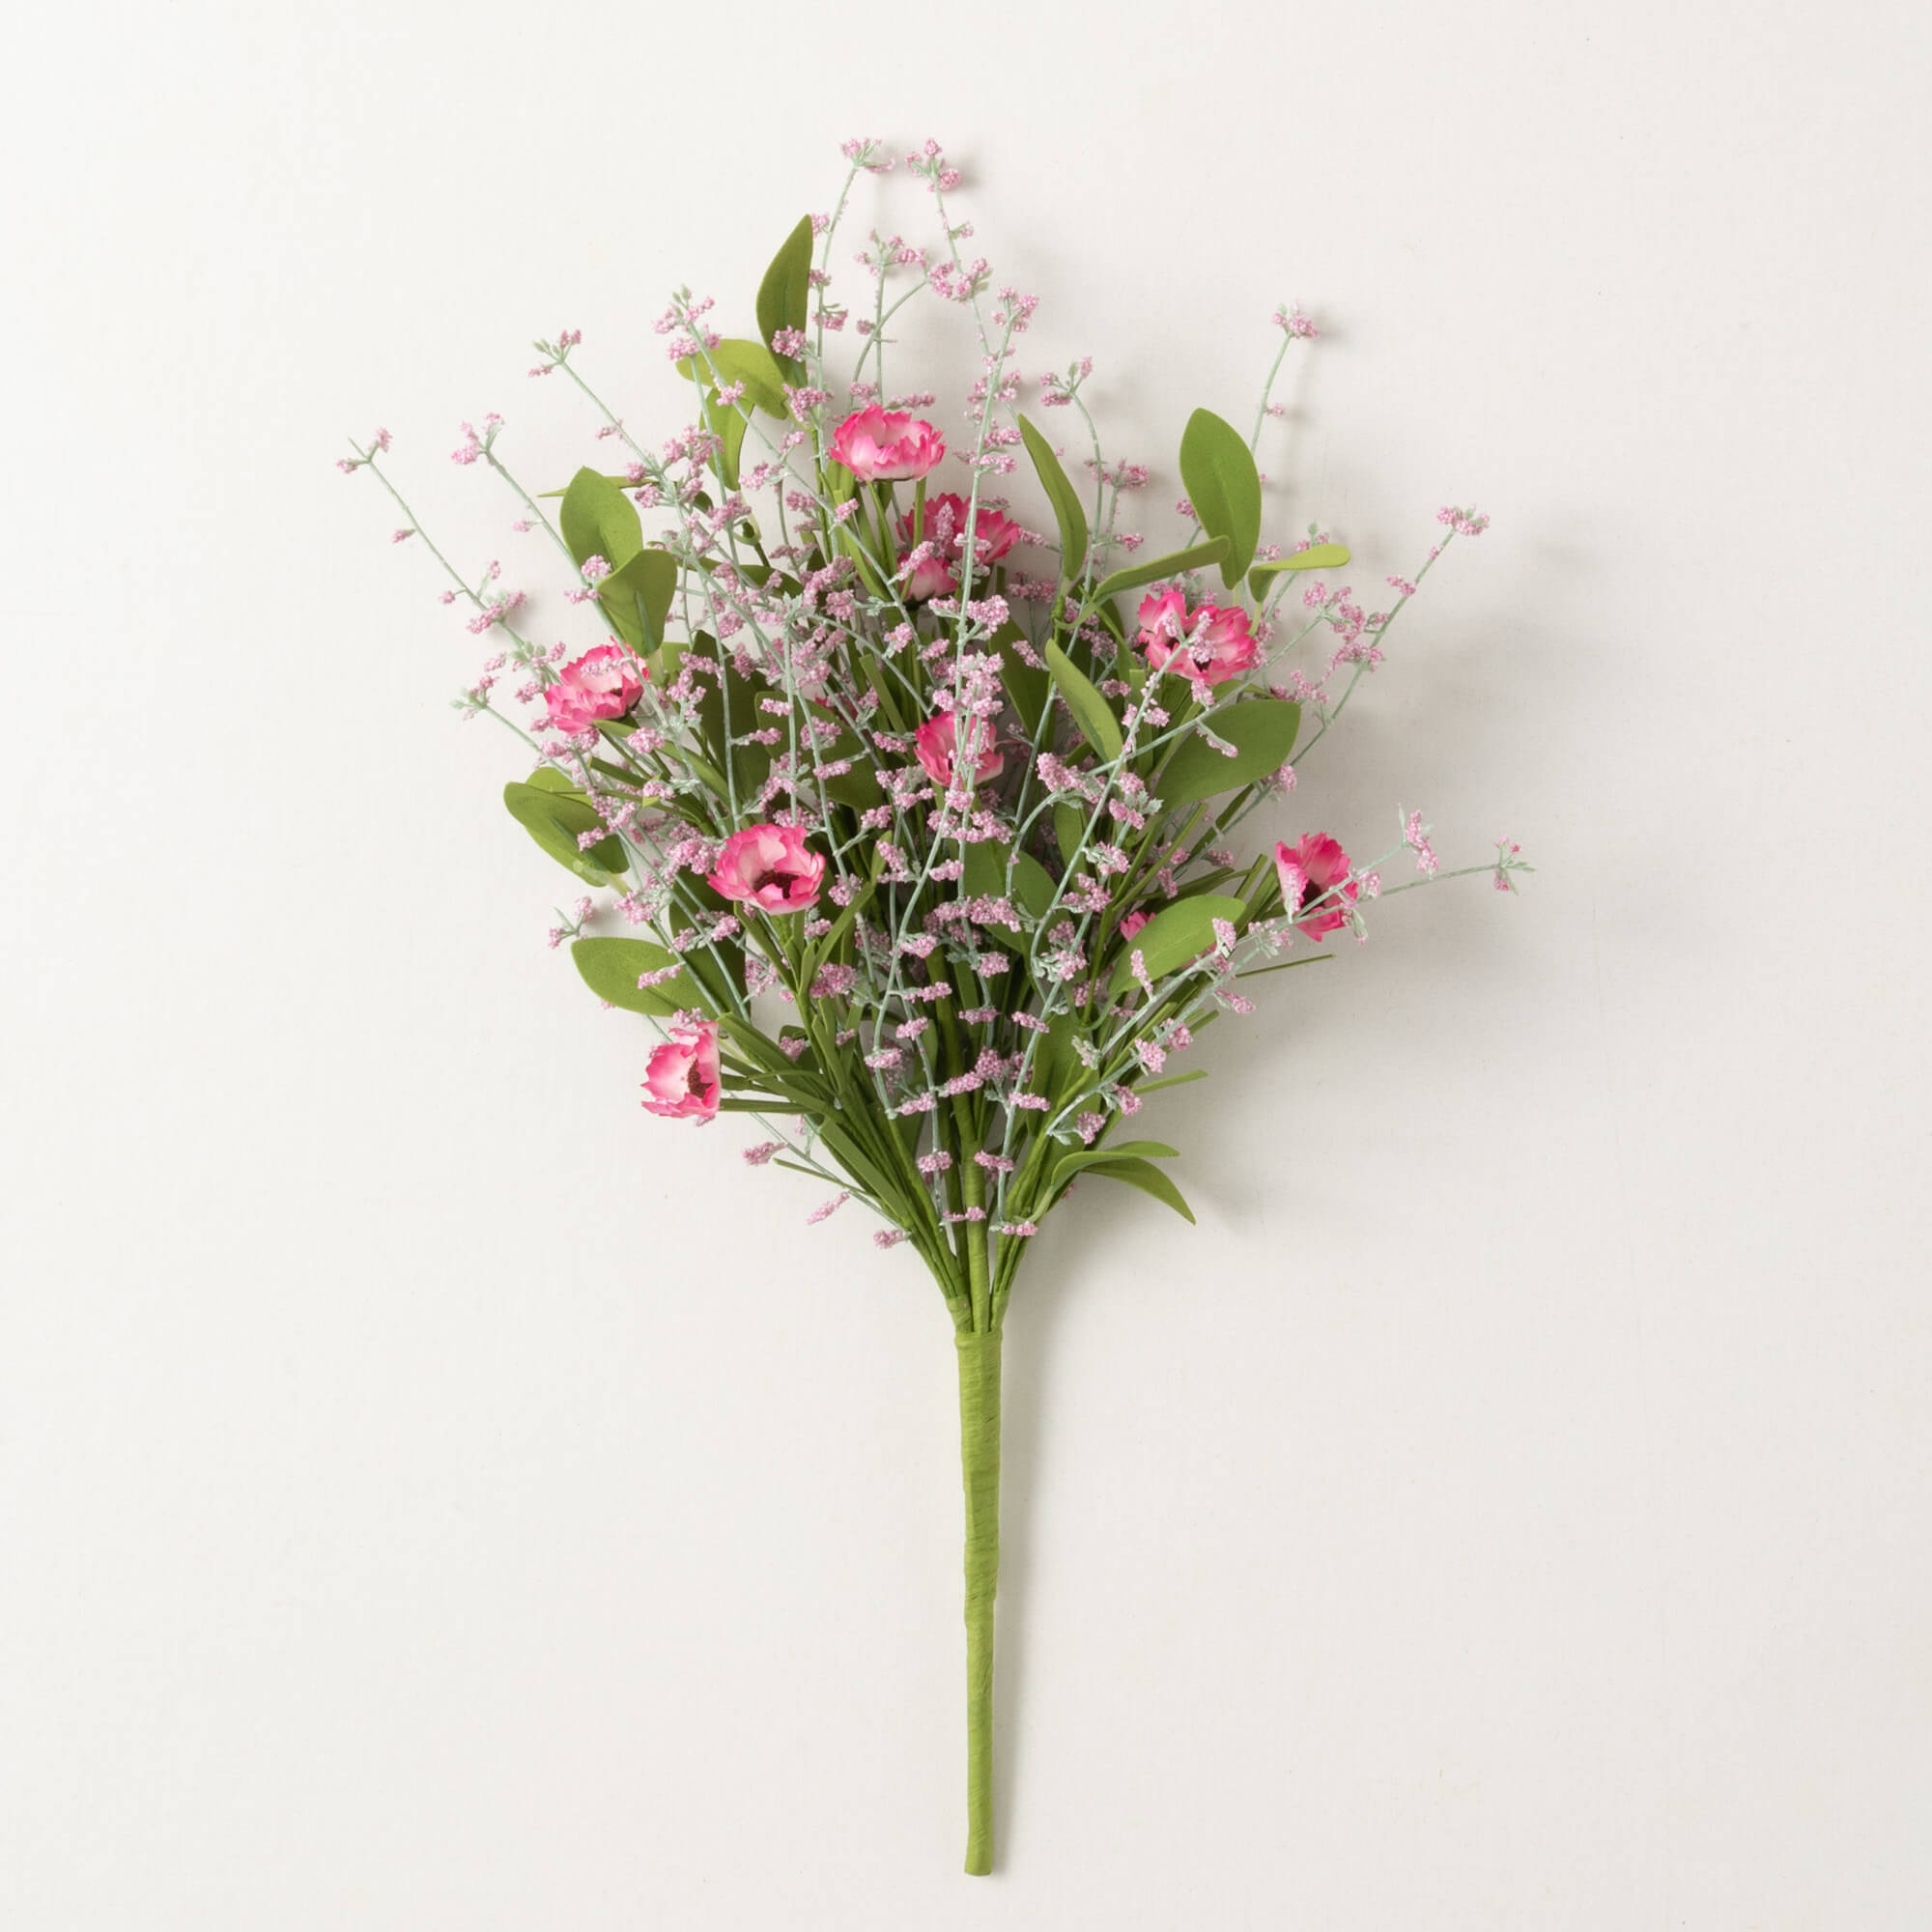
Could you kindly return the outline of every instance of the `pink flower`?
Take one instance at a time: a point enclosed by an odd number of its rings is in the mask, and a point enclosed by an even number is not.
[[[618,645],[609,644],[595,647],[562,668],[558,680],[543,693],[553,725],[571,736],[590,729],[598,720],[614,720],[627,714],[639,698],[648,671]]]
[[[719,1035],[715,1024],[707,1022],[669,1028],[668,1041],[653,1051],[643,1085],[648,1095],[641,1103],[646,1110],[663,1117],[711,1120],[719,1111],[720,1082]]]
[[[1318,941],[1350,923],[1345,906],[1356,900],[1359,886],[1349,877],[1351,867],[1348,854],[1333,838],[1321,834],[1307,835],[1293,847],[1278,842],[1274,850],[1284,903],[1291,914],[1300,909],[1305,899],[1312,909],[1310,916],[1294,921],[1299,930]]]
[[[1183,593],[1176,587],[1145,597],[1139,611],[1141,628],[1138,639],[1153,668],[1172,672],[1207,688],[1222,684],[1254,667],[1259,654],[1246,612],[1238,607],[1220,607],[1208,602],[1187,610]]]
[[[914,748],[919,763],[937,785],[949,789],[952,783],[955,754],[957,748],[955,713],[940,712],[915,729]],[[975,720],[969,728],[979,749],[975,758],[975,781],[983,783],[998,775],[1004,765],[1003,752],[995,740],[992,723]]]
[[[944,439],[932,424],[903,412],[889,412],[874,404],[846,417],[834,432],[832,456],[862,481],[914,479],[929,474],[945,455]]]
[[[1121,922],[1119,930],[1121,938],[1131,941],[1146,925],[1151,916],[1143,910],[1136,910],[1127,914]]]
[[[943,493],[926,498],[922,521],[923,540],[933,546],[933,554],[917,564],[906,585],[906,596],[917,601],[958,588],[953,559],[963,553],[969,507],[967,500],[954,493]],[[973,515],[976,570],[1004,558],[1022,535],[1021,526],[996,509],[980,505]],[[897,520],[899,538],[910,552],[915,540],[911,513],[902,513]]]
[[[900,558],[900,580],[907,602],[922,601],[957,589],[957,579],[953,568],[928,541],[917,561],[912,561],[913,552],[902,553]],[[909,527],[908,520],[901,519],[902,532]]]
[[[817,900],[827,862],[809,848],[804,834],[798,827],[762,824],[740,831],[727,838],[707,883],[724,898],[752,903],[763,911],[782,913],[803,910]]]

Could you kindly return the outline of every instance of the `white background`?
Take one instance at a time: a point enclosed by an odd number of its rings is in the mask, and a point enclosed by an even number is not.
[[[1927,163],[1923,14],[1897,4],[1241,6],[1142,20],[1056,1],[1016,10],[205,5],[45,9],[12,29],[7,118],[6,564],[14,728],[6,769],[6,1284],[0,1321],[0,1921],[27,1932],[1019,1926],[1904,1932],[1932,1923],[1932,1301],[1925,1260]],[[397,475],[454,554],[536,586],[548,564],[485,474],[448,466],[460,417],[506,413],[505,456],[549,485],[593,450],[568,390],[524,380],[531,336],[581,327],[584,365],[652,439],[683,420],[649,321],[687,280],[736,328],[785,228],[836,193],[843,134],[944,139],[996,270],[1044,298],[1023,367],[1088,353],[1114,450],[1156,465],[1146,526],[1175,537],[1173,446],[1192,406],[1248,409],[1284,297],[1322,319],[1265,452],[1274,535],[1319,519],[1358,549],[1357,590],[1420,561],[1447,499],[1492,511],[1493,532],[1452,551],[1281,822],[1373,851],[1419,805],[1452,864],[1511,834],[1540,868],[1514,901],[1474,881],[1388,902],[1370,941],[1201,1042],[1211,1079],[1157,1103],[1202,1225],[1093,1187],[1042,1237],[1010,1312],[999,1683],[1001,1872],[966,1881],[953,1350],[936,1292],[852,1209],[809,1232],[810,1182],[739,1168],[735,1126],[694,1131],[639,1113],[639,1038],[541,944],[567,882],[499,810],[518,748],[445,708],[481,658],[370,481],[332,470],[346,434],[393,429]],[[930,203],[902,174],[858,192],[855,217],[930,239]]]

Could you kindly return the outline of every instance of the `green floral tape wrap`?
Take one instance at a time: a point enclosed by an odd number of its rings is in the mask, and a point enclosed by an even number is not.
[[[969,1834],[964,1869],[970,1874],[984,1875],[992,1868],[992,1689],[995,1600],[999,1562],[999,1510],[1002,1335],[996,1331],[957,1333],[962,1466],[965,1502],[965,1616],[967,1641]]]

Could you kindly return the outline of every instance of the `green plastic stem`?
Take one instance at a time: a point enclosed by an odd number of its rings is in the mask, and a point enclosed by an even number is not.
[[[967,1637],[968,1838],[964,1870],[983,1876],[992,1870],[992,1766],[994,1611],[999,1561],[999,1509],[1002,1334],[995,1332],[957,1332],[962,1464],[965,1503],[965,1619]]]

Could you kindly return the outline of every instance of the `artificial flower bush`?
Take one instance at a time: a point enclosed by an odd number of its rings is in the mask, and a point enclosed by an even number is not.
[[[1003,1321],[1034,1236],[1077,1182],[1132,1187],[1193,1219],[1142,1119],[1160,1091],[1202,1076],[1183,1057],[1206,1026],[1255,1010],[1246,981],[1318,959],[1385,889],[1378,868],[1406,850],[1425,882],[1441,874],[1418,812],[1390,850],[1361,864],[1325,829],[1236,853],[1250,816],[1288,800],[1441,549],[1487,520],[1455,508],[1423,566],[1375,613],[1334,580],[1350,554],[1321,531],[1264,544],[1257,450],[1284,353],[1316,330],[1296,310],[1277,311],[1282,339],[1249,432],[1198,409],[1178,452],[1189,540],[1151,558],[1122,514],[1150,471],[1105,455],[1086,400],[1091,362],[1032,378],[1038,412],[1078,429],[1069,459],[1025,412],[1018,351],[1037,300],[995,281],[947,205],[959,177],[932,143],[906,159],[933,197],[934,243],[868,236],[864,302],[836,299],[831,271],[853,182],[891,166],[874,143],[854,142],[837,212],[798,222],[731,336],[684,290],[656,326],[691,391],[693,420],[660,445],[636,441],[580,373],[575,331],[540,345],[536,377],[563,376],[597,417],[600,458],[547,498],[529,495],[504,465],[498,417],[466,431],[454,460],[490,469],[518,498],[518,529],[557,554],[579,641],[540,642],[524,593],[451,568],[444,594],[496,647],[461,708],[494,717],[526,742],[533,768],[504,790],[510,814],[593,893],[555,929],[592,991],[645,1022],[637,1049],[645,1109],[669,1121],[747,1115],[760,1137],[743,1155],[823,1179],[837,1191],[810,1219],[855,1201],[874,1213],[880,1246],[909,1243],[938,1285],[956,1335],[967,1527],[969,1872],[990,1870],[991,1683]],[[974,335],[973,378],[952,409],[888,381],[891,320],[921,294],[963,310]],[[384,431],[341,465],[389,482]],[[1507,890],[1522,861],[1507,840],[1476,871]]]

